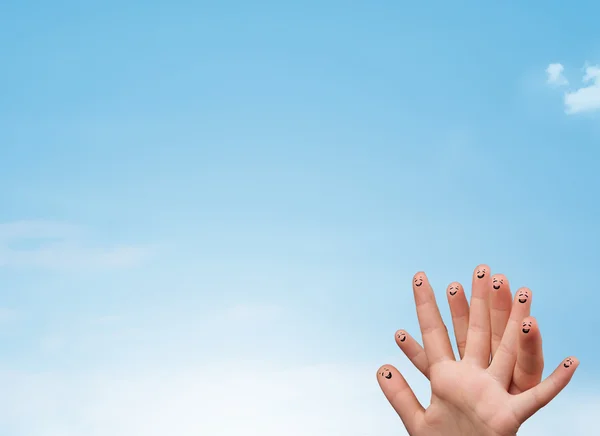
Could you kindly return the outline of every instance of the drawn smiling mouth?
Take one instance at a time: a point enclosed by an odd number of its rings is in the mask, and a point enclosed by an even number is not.
[[[565,368],[569,368],[570,366],[570,364],[564,363],[563,365]]]
[[[420,287],[421,286],[423,282],[421,281],[417,283],[415,283],[415,286]]]
[[[391,379],[392,377],[392,375],[393,374],[389,373],[383,377],[387,378],[385,379]]]
[[[400,339],[401,342],[404,342],[406,340],[406,336],[402,336]]]
[[[453,291],[455,292],[450,291],[450,295],[452,296],[456,295],[457,291]]]
[[[477,277],[480,279],[484,277],[485,275],[485,273],[481,273],[483,274],[477,274]]]
[[[530,331],[530,329],[528,328],[524,328],[522,329],[523,333],[529,333]]]
[[[519,299],[518,301],[521,303],[524,303],[528,300],[526,299]]]
[[[500,289],[500,285],[493,285],[493,287],[495,290],[499,290]]]

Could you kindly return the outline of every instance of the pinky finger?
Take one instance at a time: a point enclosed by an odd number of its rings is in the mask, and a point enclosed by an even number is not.
[[[521,422],[525,422],[531,416],[550,402],[567,386],[579,364],[579,360],[574,357],[569,357],[563,361],[555,371],[538,385],[524,392],[513,397],[513,410]]]
[[[398,330],[395,335],[396,343],[406,356],[423,375],[429,379],[429,363],[424,349],[417,341],[404,330]]]
[[[424,414],[424,409],[416,397],[414,393],[404,378],[397,369],[390,365],[385,365],[380,368],[377,373],[377,378],[380,386],[384,394],[394,409],[400,417],[409,434],[414,434],[420,423]]]

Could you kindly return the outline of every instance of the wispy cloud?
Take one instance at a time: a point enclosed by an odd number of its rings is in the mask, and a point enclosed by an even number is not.
[[[402,426],[379,390],[374,376],[376,367],[347,364],[301,365],[286,368],[268,362],[259,367],[256,363],[240,361],[194,368],[178,367],[130,372],[64,374],[56,373],[34,374],[12,372],[0,374],[4,394],[0,400],[0,430],[7,428],[15,429],[17,434],[77,436],[84,434],[92,436],[128,436],[135,434],[158,436],[169,434],[183,436],[204,434],[214,436],[293,436],[342,434],[360,436],[368,434],[400,435]]]
[[[153,248],[148,246],[115,244],[117,245],[94,244],[90,242],[84,229],[70,224],[46,221],[19,221],[0,224],[0,267],[30,267],[57,270],[73,269],[78,270],[117,268],[136,266],[146,260],[153,252]]]
[[[565,101],[565,109],[566,113],[571,114],[600,110],[600,66],[589,66],[585,68],[585,74],[583,78],[583,84],[586,85],[574,91],[566,93],[564,101]]]
[[[564,66],[559,63],[553,63],[548,66],[546,70],[547,76],[547,83],[554,86],[563,86],[569,83],[563,73],[564,71]]]
[[[136,433],[151,436],[175,435],[248,436],[327,436],[341,434],[350,436],[379,435],[383,436],[406,435],[400,420],[380,392],[374,374],[378,365],[339,363],[285,367],[272,363],[259,365],[251,362],[241,361],[193,368],[179,367],[146,370],[73,374],[51,373],[37,374],[18,372],[0,372],[4,395],[0,400],[0,430],[13,429],[13,434],[77,436],[129,436]],[[563,427],[575,436],[591,435],[595,427],[592,410],[600,406],[600,397],[586,398],[586,408],[581,408],[575,392],[567,389],[558,403],[552,403],[532,419],[519,433],[524,435],[555,434]],[[413,368],[399,366],[425,405],[429,395],[428,383]]]

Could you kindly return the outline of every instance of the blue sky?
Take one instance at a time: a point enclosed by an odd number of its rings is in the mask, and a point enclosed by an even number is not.
[[[243,423],[244,434],[289,434],[292,421],[298,434],[397,434],[401,426],[378,392],[373,372],[388,360],[411,371],[392,340],[396,328],[418,332],[409,283],[415,271],[426,270],[438,290],[442,311],[449,316],[442,290],[454,279],[469,285],[473,267],[482,262],[507,275],[514,287],[529,286],[534,292],[533,314],[541,323],[548,372],[571,353],[583,361],[561,404],[600,404],[597,339],[599,298],[594,277],[599,258],[598,208],[600,123],[600,41],[596,27],[600,4],[581,2],[579,7],[555,1],[483,6],[478,1],[416,3],[315,1],[288,3],[149,1],[88,3],[61,1],[6,2],[0,5],[0,158],[0,377],[8,387],[0,430],[3,435],[128,435],[150,416],[162,416],[144,434],[243,434],[229,422]],[[226,401],[222,382],[253,393],[237,407]],[[117,398],[136,398],[136,413],[115,412]],[[551,428],[585,419],[580,408],[574,407]],[[164,382],[161,399],[141,394],[156,391],[157,373]],[[328,416],[318,413],[317,399],[327,398]],[[548,409],[531,425],[543,425],[554,414]],[[240,371],[244,373],[225,382],[215,374]],[[259,404],[251,420],[245,413],[248,402]],[[282,395],[293,407],[279,406]],[[178,407],[167,406],[176,395]]]

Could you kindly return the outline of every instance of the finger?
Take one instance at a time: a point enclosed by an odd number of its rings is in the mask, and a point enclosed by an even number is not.
[[[491,347],[490,306],[489,299],[491,284],[491,279],[490,268],[486,265],[481,264],[475,270],[473,276],[472,292],[470,308],[470,316],[464,360],[470,360],[482,367],[487,368],[489,363]]]
[[[418,318],[422,335],[424,348],[429,362],[430,368],[441,361],[446,360],[454,359],[453,353],[446,326],[444,324],[436,302],[434,293],[432,289],[425,273],[421,272],[414,275],[413,284],[413,288]]]
[[[512,296],[509,283],[506,277],[501,274],[496,274],[492,276],[492,282],[490,316],[492,336],[491,337],[491,353],[493,358],[500,343],[508,322],[512,306]]]
[[[521,324],[526,317],[529,316],[532,297],[532,292],[527,288],[520,288],[515,295],[511,312],[504,335],[488,370],[507,390],[509,388],[517,358],[517,346],[518,336],[521,329]]]
[[[417,341],[404,330],[398,330],[395,335],[396,343],[406,356],[420,372],[429,379],[429,363],[424,349]]]
[[[452,282],[447,289],[447,296],[452,318],[457,347],[461,359],[463,358],[466,345],[469,320],[469,306],[463,286],[457,282]]]
[[[520,394],[515,396],[511,399],[514,412],[521,423],[526,420],[556,397],[567,385],[570,381],[580,362],[574,357],[569,357],[562,362],[554,372],[538,385]]]
[[[394,409],[399,415],[409,434],[415,434],[415,431],[419,426],[420,421],[423,417],[424,409],[416,397],[414,393],[404,378],[397,369],[390,365],[385,365],[378,370],[377,377],[380,386],[384,394]]]
[[[509,390],[510,394],[518,394],[532,388],[540,383],[544,365],[541,333],[536,319],[532,317],[526,317],[521,324],[521,330],[518,336],[518,348],[516,365],[514,370],[512,384]]]

